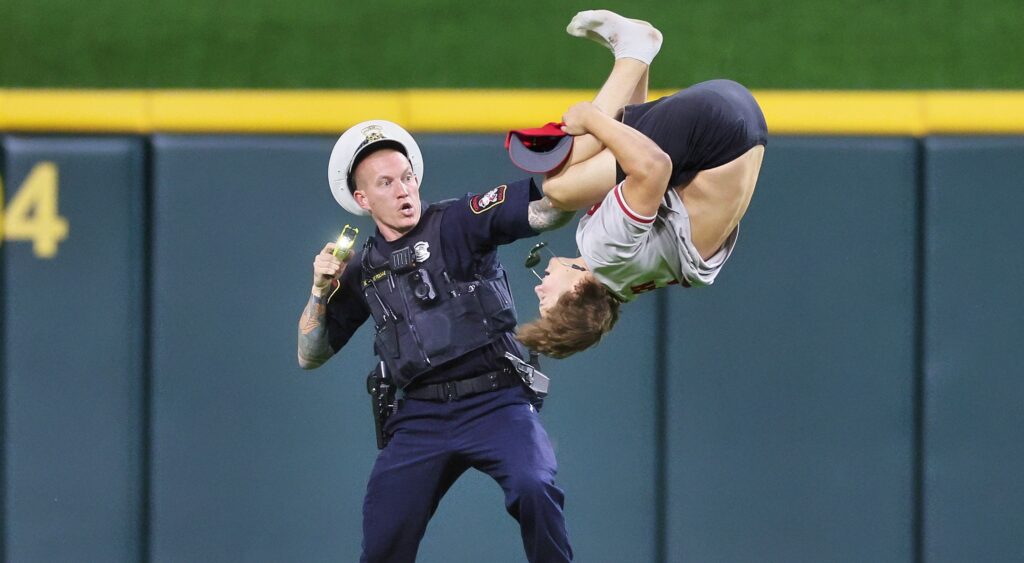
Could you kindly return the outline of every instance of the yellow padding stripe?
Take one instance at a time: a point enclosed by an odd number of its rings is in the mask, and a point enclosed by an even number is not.
[[[905,92],[889,93],[867,92],[797,92],[765,91],[755,95],[765,115],[770,133],[781,134],[822,134],[923,135],[929,132],[923,109],[923,96],[917,93]]]
[[[593,98],[594,91],[572,90],[521,91],[499,90],[413,90],[408,93],[409,106],[408,125],[411,130],[438,132],[506,131],[510,129],[529,127],[538,127],[548,122],[561,121],[561,116],[572,104]]]
[[[925,101],[924,119],[928,126],[928,133],[968,133],[1024,134],[1024,92],[932,92],[924,95]]]
[[[143,91],[72,91],[50,90],[0,90],[0,130],[11,131],[33,131],[106,132],[110,131],[129,132],[147,132],[151,123],[148,108],[148,94]]]
[[[317,91],[152,91],[149,96],[151,107],[149,131],[161,132],[326,133],[337,133],[355,123],[368,119],[385,119],[401,123],[408,118],[401,93],[379,91],[339,92]]]
[[[390,119],[418,132],[499,132],[559,120],[563,111],[574,102],[591,99],[594,93],[586,90],[464,90],[310,91],[70,90],[0,90],[0,131],[130,133],[177,132],[218,133],[339,133],[352,124],[368,119]],[[872,135],[981,134],[1024,134],[1024,91],[763,91],[754,92],[764,111],[772,134]],[[672,91],[651,92],[652,99]]]

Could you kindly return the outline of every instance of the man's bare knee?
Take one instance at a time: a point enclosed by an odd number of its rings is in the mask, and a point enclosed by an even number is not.
[[[567,182],[561,181],[559,176],[546,177],[542,183],[542,191],[556,209],[567,211],[574,210],[569,204],[571,190]]]

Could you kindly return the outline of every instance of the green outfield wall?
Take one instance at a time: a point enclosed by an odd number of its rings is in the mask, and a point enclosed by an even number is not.
[[[1024,551],[1019,531],[1024,451],[1015,435],[1024,422],[1019,346],[1024,300],[1017,282],[1024,267],[1016,226],[1024,208],[1024,140],[1018,136],[774,136],[735,253],[714,287],[699,290],[663,289],[630,303],[614,333],[595,350],[547,364],[554,390],[542,413],[559,458],[569,527],[579,561],[1015,562]],[[348,222],[372,231],[366,218],[354,219],[335,206],[324,175],[334,135],[111,135],[10,133],[0,137],[4,240],[0,252],[0,383],[2,394],[2,540],[4,561],[318,561],[355,559],[360,547],[362,493],[376,452],[363,380],[372,363],[370,334],[364,326],[340,356],[313,373],[300,370],[295,361],[295,327],[308,290],[311,257]],[[503,508],[501,489],[483,475],[468,474],[446,496],[425,537],[419,561],[522,561],[519,532]],[[423,197],[435,199],[480,191],[521,176],[502,151],[502,134],[455,135],[418,134],[426,164]],[[519,266],[533,239],[501,249],[522,319],[536,316],[533,275]],[[560,252],[573,252],[573,229],[544,236]]]

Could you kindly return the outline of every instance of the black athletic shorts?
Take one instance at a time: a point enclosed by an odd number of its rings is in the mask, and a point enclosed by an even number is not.
[[[701,171],[722,165],[742,155],[754,146],[767,144],[767,127],[763,113],[752,95],[743,85],[730,80],[719,79],[699,83],[666,97],[642,104],[627,106],[624,110],[622,122],[636,129],[654,141],[673,161],[673,169],[669,186],[686,185]],[[617,182],[621,182],[626,176],[617,163]]]

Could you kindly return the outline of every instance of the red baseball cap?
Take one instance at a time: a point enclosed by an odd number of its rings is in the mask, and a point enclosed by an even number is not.
[[[506,137],[505,146],[513,163],[520,168],[530,173],[547,173],[560,167],[567,159],[571,151],[573,143],[573,137],[560,129],[564,123],[550,122],[539,128],[522,129],[509,131]]]

